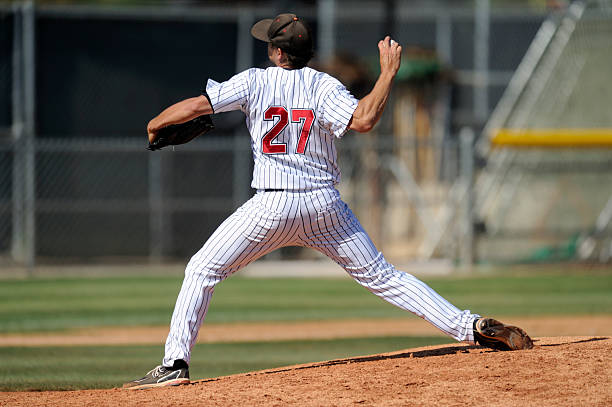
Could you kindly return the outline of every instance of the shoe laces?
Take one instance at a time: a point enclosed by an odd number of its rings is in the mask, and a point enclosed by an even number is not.
[[[155,368],[152,373],[152,377],[156,378],[159,377],[165,373],[166,373],[167,369],[163,366],[160,365]]]

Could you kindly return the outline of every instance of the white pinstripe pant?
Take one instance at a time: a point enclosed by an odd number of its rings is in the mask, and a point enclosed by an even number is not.
[[[478,316],[467,311],[459,310],[414,276],[395,269],[376,248],[350,209],[341,199],[337,190],[330,188],[305,191],[293,192],[289,191],[259,192],[223,222],[203,246],[191,259],[186,268],[185,276],[172,317],[170,330],[165,347],[164,366],[171,366],[174,360],[182,359],[189,363],[191,349],[195,342],[216,285],[236,271],[269,252],[284,246],[305,246],[318,250],[332,259],[345,269],[357,282],[381,298],[426,320],[456,340],[474,343],[472,324]]]

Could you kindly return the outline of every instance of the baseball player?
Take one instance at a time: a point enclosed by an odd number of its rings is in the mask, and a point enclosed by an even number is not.
[[[389,96],[393,80],[400,66],[402,47],[388,37],[378,42],[381,73],[371,92],[359,101],[335,78],[306,66],[313,55],[312,37],[305,22],[293,14],[281,14],[274,18],[257,22],[250,31],[255,38],[268,43],[268,57],[275,66],[265,69],[250,68],[221,83],[209,79],[204,94],[172,105],[149,122],[147,129],[150,142],[154,141],[159,130],[168,125],[183,123],[201,115],[240,110],[244,113],[251,140],[254,163],[252,185],[257,193],[226,219],[188,263],[183,283],[174,309],[162,363],[140,379],[124,384],[125,388],[135,389],[188,383],[191,352],[207,310],[216,285],[251,262],[276,249],[286,246],[310,247],[330,257],[361,285],[379,297],[426,320],[456,340],[509,350],[531,348],[532,341],[523,330],[455,307],[414,276],[395,269],[378,250],[334,186],[341,180],[334,143],[349,131],[369,132],[380,118]]]

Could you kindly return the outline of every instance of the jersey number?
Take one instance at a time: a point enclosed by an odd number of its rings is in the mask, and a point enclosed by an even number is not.
[[[274,106],[267,109],[264,113],[264,120],[269,121],[278,118],[278,121],[269,132],[265,134],[262,140],[262,149],[265,154],[285,154],[287,147],[286,143],[272,143],[285,128],[289,121],[289,114],[284,107]],[[301,128],[299,140],[297,146],[296,152],[300,154],[304,154],[314,119],[314,111],[311,109],[291,109],[291,123],[301,123]]]

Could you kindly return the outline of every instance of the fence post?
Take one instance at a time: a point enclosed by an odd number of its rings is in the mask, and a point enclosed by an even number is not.
[[[23,33],[22,24],[22,7],[18,4],[13,4],[13,11],[14,20],[13,29],[12,80],[12,141],[13,157],[12,180],[12,225],[11,256],[14,261],[24,263],[25,261],[25,244],[23,220],[24,198],[24,191],[23,150],[22,146],[23,136],[23,124],[24,120],[23,105],[23,60],[22,37]]]
[[[441,10],[436,16],[436,34],[435,36],[436,52],[444,63],[451,65],[452,61],[452,20],[449,13]]]
[[[35,52],[35,9],[33,1],[27,1],[23,7],[23,40],[24,96],[25,164],[25,217],[24,221],[25,231],[26,265],[31,272],[35,264],[36,242],[36,181],[35,120],[36,93],[35,78],[36,69]]]
[[[476,76],[476,80],[474,84],[474,115],[476,119],[484,122],[488,118],[489,102],[488,94],[489,88],[489,65],[490,19],[490,0],[476,0],[474,38],[474,67]]]
[[[149,257],[152,262],[158,262],[162,259],[164,247],[164,226],[165,214],[163,206],[162,168],[162,151],[148,154],[149,172],[149,229]]]
[[[13,162],[13,219],[12,244],[11,251],[14,260],[25,265],[31,272],[35,264],[36,238],[35,230],[36,224],[36,175],[35,160],[36,156],[35,145],[35,107],[36,103],[35,78],[35,10],[33,2],[30,1],[14,7],[13,71],[12,108],[13,106],[12,124],[14,157]]]
[[[321,0],[317,2],[318,37],[318,53],[319,57],[324,63],[328,63],[330,59],[333,55],[335,50],[334,35],[334,28],[336,19],[335,12],[336,4],[335,0]]]
[[[473,129],[464,126],[460,133],[460,175],[462,182],[465,186],[466,195],[461,206],[460,229],[459,241],[460,253],[459,259],[461,267],[472,267],[475,258],[474,251],[474,223],[473,219],[474,195],[474,139],[475,137]]]
[[[232,152],[233,152],[233,196],[234,208],[237,208],[245,202],[249,198],[250,174],[250,157],[247,138],[249,134],[245,134],[241,129],[237,129],[234,133]]]
[[[251,27],[254,21],[254,14],[252,8],[248,7],[243,7],[238,13],[237,24],[238,28],[237,31],[236,62],[236,72],[240,72],[251,67],[253,63],[253,39],[250,32]]]

